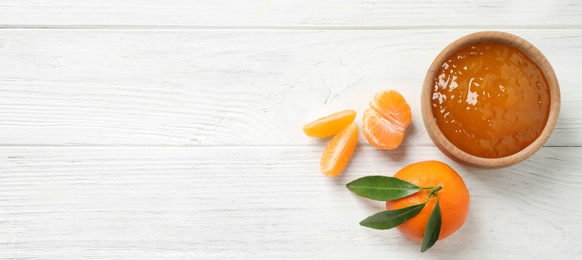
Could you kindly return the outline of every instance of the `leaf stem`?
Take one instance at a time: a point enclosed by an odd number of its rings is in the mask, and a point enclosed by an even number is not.
[[[443,187],[441,184],[440,186],[436,186],[438,187],[433,186],[426,188],[422,188],[423,190],[430,189],[429,195],[425,203],[429,203],[427,202],[434,196],[436,196],[438,201],[438,191],[442,189]]]
[[[433,187],[430,192],[429,194],[429,198],[435,195],[438,195],[438,191],[442,189],[444,187],[441,185],[437,187]]]

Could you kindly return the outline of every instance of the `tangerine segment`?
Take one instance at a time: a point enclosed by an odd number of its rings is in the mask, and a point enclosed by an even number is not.
[[[370,108],[365,110],[363,117],[363,124],[362,128],[363,134],[370,144],[378,148],[383,149],[392,150],[397,148],[402,141],[404,137],[404,131],[402,131],[397,127],[396,127],[374,110]]]
[[[356,112],[353,110],[345,110],[318,119],[303,126],[303,129],[306,135],[313,137],[327,137],[338,133],[344,129],[347,126],[352,123],[356,116]]]
[[[391,90],[387,90],[376,94],[370,103],[370,107],[364,113],[362,126],[364,135],[370,144],[378,148],[390,150],[396,149],[401,143],[404,137],[405,131],[412,120],[411,109],[403,97],[397,91]]]
[[[347,165],[350,160],[357,142],[358,134],[357,124],[353,123],[346,127],[330,141],[324,151],[320,162],[321,172],[325,175],[332,177],[339,175]]]
[[[373,99],[370,103],[370,107],[380,114],[387,120],[396,126],[405,130],[412,120],[411,111],[410,107],[407,103],[403,96],[399,92],[392,90],[387,90],[376,94]]]
[[[470,201],[469,193],[465,184],[461,177],[449,166],[439,161],[425,161],[412,164],[405,167],[396,173],[393,177],[408,181],[420,187],[443,186],[437,193],[440,204],[442,219],[440,235],[439,240],[446,238],[460,228],[464,223],[468,213]],[[433,196],[420,213],[397,227],[401,232],[414,241],[421,242],[423,238],[427,222],[433,210],[437,198]],[[429,195],[429,190],[424,190],[406,197],[386,203],[386,209],[392,210],[426,202]]]

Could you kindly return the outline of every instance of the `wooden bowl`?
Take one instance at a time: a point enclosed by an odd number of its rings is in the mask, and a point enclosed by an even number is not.
[[[424,80],[421,97],[421,109],[424,123],[427,131],[431,139],[440,150],[452,159],[463,164],[484,168],[497,168],[512,165],[522,161],[528,158],[541,148],[550,136],[557,122],[560,108],[560,94],[558,81],[554,72],[550,64],[543,54],[535,47],[530,43],[519,37],[508,33],[491,31],[485,31],[472,34],[463,37],[453,42],[449,45],[439,54],[431,65]],[[546,124],[539,137],[528,146],[516,153],[505,157],[495,158],[486,158],[473,155],[466,152],[453,145],[444,135],[439,128],[433,115],[431,105],[433,81],[439,69],[443,63],[450,55],[462,48],[480,42],[496,42],[512,46],[523,52],[536,63],[544,74],[548,83],[550,91],[550,102],[549,115]]]

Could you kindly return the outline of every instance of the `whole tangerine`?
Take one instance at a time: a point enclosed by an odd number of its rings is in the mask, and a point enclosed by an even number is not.
[[[396,173],[394,177],[410,182],[420,187],[443,187],[438,191],[437,196],[433,196],[418,214],[397,227],[401,232],[414,241],[422,242],[427,223],[438,198],[440,205],[442,220],[439,240],[444,239],[456,231],[464,224],[469,210],[470,198],[468,190],[464,182],[457,172],[446,164],[438,161],[423,161],[408,165]],[[427,202],[430,190],[423,190],[409,196],[396,200],[386,202],[386,207],[389,211]]]

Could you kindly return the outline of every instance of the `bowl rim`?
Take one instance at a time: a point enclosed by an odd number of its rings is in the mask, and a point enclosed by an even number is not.
[[[540,149],[549,138],[558,120],[560,107],[560,93],[558,80],[552,67],[546,57],[534,45],[522,38],[509,33],[496,31],[483,31],[470,34],[462,37],[454,41],[444,48],[434,60],[429,68],[423,83],[421,98],[421,110],[425,127],[430,137],[437,147],[450,158],[461,163],[484,168],[498,168],[512,165],[520,162],[528,158]],[[485,41],[496,42],[508,45],[516,48],[524,53],[534,61],[540,68],[547,80],[550,91],[550,105],[548,117],[546,124],[539,137],[529,145],[517,153],[505,157],[493,158],[488,158],[476,156],[468,153],[453,145],[444,135],[440,130],[433,115],[431,105],[433,80],[442,64],[444,60],[459,49],[475,43]]]

